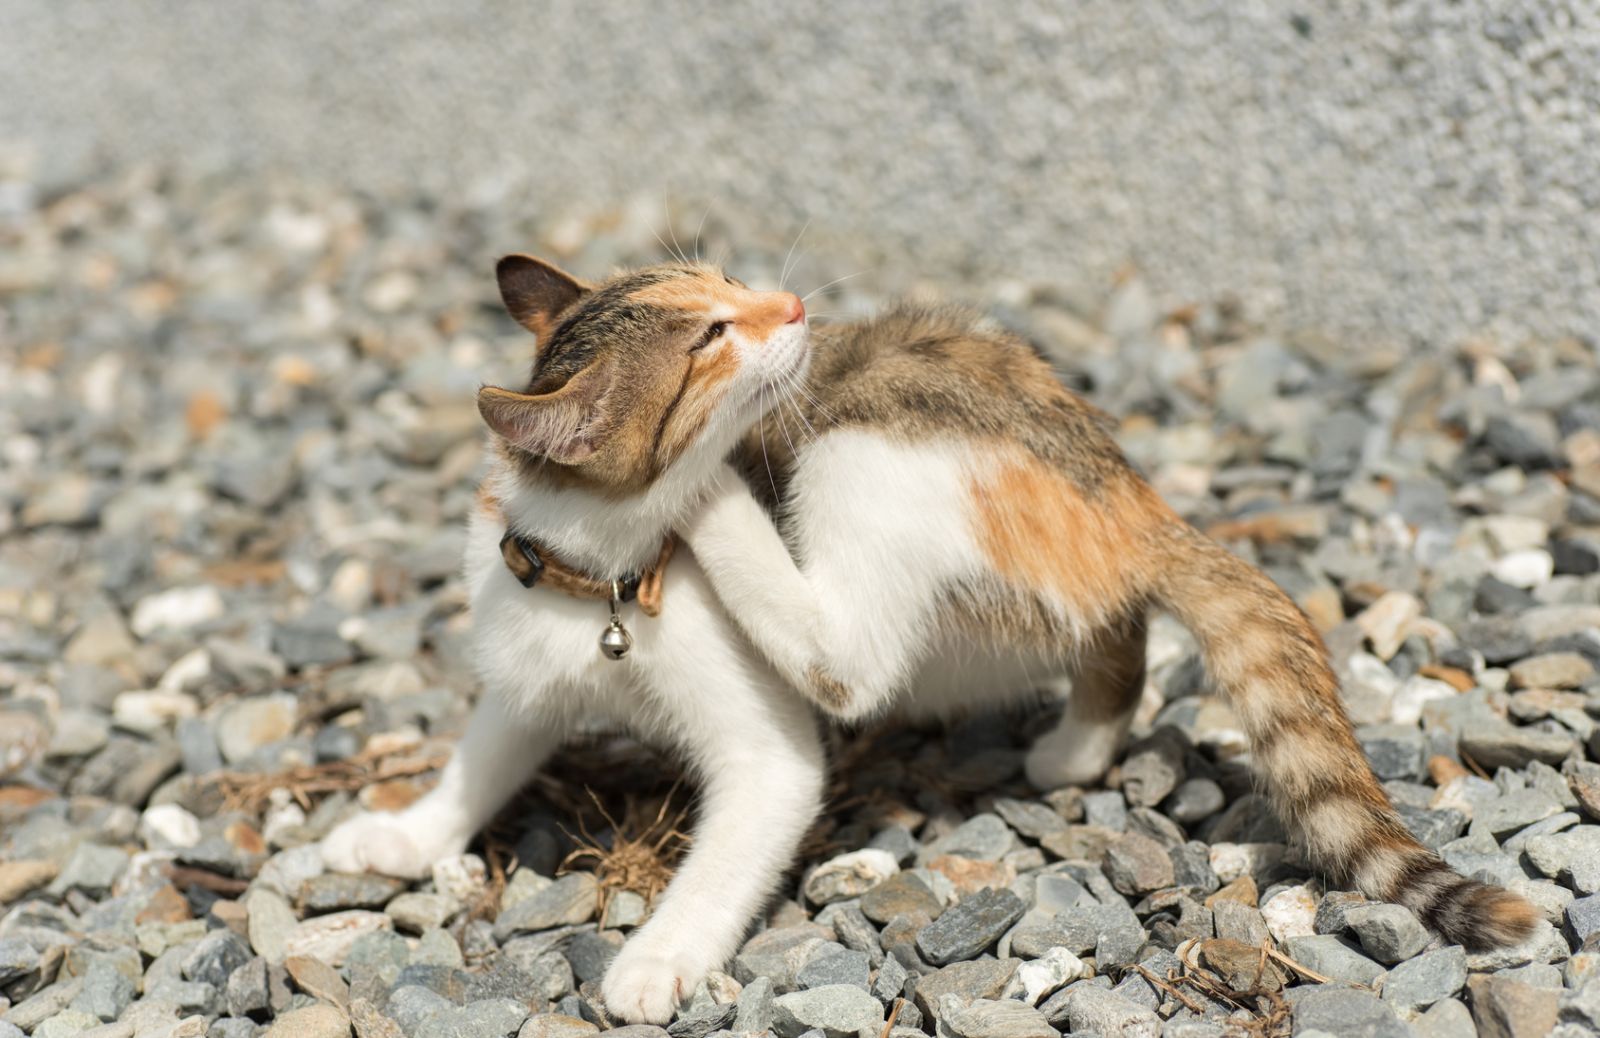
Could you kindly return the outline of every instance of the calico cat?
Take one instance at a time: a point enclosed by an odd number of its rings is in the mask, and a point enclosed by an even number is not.
[[[1042,789],[1095,781],[1116,758],[1143,686],[1146,622],[1152,610],[1168,610],[1195,634],[1208,672],[1245,729],[1261,784],[1292,835],[1330,878],[1411,908],[1446,939],[1475,948],[1518,942],[1538,916],[1521,897],[1459,876],[1405,829],[1355,741],[1321,643],[1305,617],[1267,577],[1184,524],[1123,459],[1104,416],[1062,386],[1033,349],[959,309],[904,306],[874,319],[812,330],[794,294],[755,291],[709,265],[673,264],[634,270],[590,286],[532,257],[508,256],[497,267],[508,311],[539,338],[530,384],[521,392],[484,387],[478,401],[496,456],[471,523],[466,558],[482,696],[463,742],[433,792],[398,814],[360,814],[329,835],[322,850],[330,867],[419,877],[439,858],[458,853],[581,719],[610,720],[682,755],[704,790],[691,852],[650,917],[617,956],[601,987],[610,1012],[623,1020],[662,1023],[705,973],[726,963],[783,874],[818,810],[825,768],[818,715],[852,722],[892,711],[933,716],[1028,696],[1043,675],[1069,676],[1073,687],[1061,721],[1030,750],[1026,773]],[[673,530],[685,540],[650,611],[628,602],[623,578],[657,569]],[[776,493],[777,524],[735,467],[742,462]],[[759,435],[769,416],[788,422],[788,436]]]

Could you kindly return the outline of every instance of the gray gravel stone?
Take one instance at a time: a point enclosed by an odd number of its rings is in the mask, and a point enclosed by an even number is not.
[[[743,986],[736,1003],[736,1014],[732,1029],[740,1033],[767,1031],[772,1026],[773,1006],[775,995],[772,979],[765,977],[757,977]]]
[[[927,961],[935,965],[944,965],[957,960],[973,958],[995,943],[1003,933],[1019,920],[1027,908],[1021,900],[1009,890],[984,889],[965,898],[919,932],[917,936],[917,946]]]
[[[670,1024],[667,1029],[672,1038],[702,1038],[728,1027],[736,1018],[737,1006],[733,1003],[720,1004],[713,1003],[682,1012],[677,1020]]]
[[[860,909],[866,917],[876,923],[885,924],[896,917],[904,915],[924,915],[931,919],[936,918],[945,909],[943,904],[917,875],[903,872],[890,877],[864,894],[860,901]]]
[[[772,1030],[781,1038],[798,1038],[808,1030],[820,1030],[829,1038],[853,1038],[864,1028],[881,1028],[884,1021],[884,1007],[866,991],[852,985],[835,985],[781,995],[774,1000]]]
[[[1412,1023],[1416,1038],[1478,1038],[1470,1010],[1461,1001],[1454,999],[1445,999],[1436,1003]]]
[[[1130,1038],[1154,1038],[1162,1033],[1160,1018],[1153,1012],[1113,992],[1081,982],[1067,988],[1066,1016],[1073,1032],[1126,1036]]]
[[[1173,820],[1186,825],[1206,819],[1222,809],[1225,802],[1225,796],[1220,786],[1213,780],[1206,778],[1191,778],[1180,784],[1165,801],[1163,808]]]
[[[231,974],[238,968],[252,959],[251,949],[245,940],[230,930],[217,930],[209,933],[194,945],[193,949],[184,957],[182,964],[183,976],[189,980],[210,985],[219,990],[225,989]]]
[[[349,909],[381,909],[408,885],[404,881],[370,874],[348,875],[330,873],[313,877],[302,886],[299,895],[300,902],[307,911],[321,913]]]
[[[1473,1018],[1480,1038],[1519,1038],[1550,1033],[1557,1021],[1559,994],[1555,991],[1537,988],[1515,980],[1491,976],[1473,976],[1468,983]]]
[[[1355,932],[1367,954],[1380,963],[1392,965],[1415,955],[1425,947],[1429,938],[1426,930],[1410,911],[1398,905],[1386,904],[1373,904],[1347,910],[1345,914],[1351,929]]]
[[[1039,1010],[1015,1001],[977,1000],[944,1016],[941,1021],[942,1031],[958,1038],[1056,1038],[1057,1033]]]
[[[1134,832],[1123,833],[1108,845],[1104,867],[1106,874],[1118,891],[1128,895],[1139,895],[1173,885],[1175,876],[1173,865],[1166,848],[1154,840]]]
[[[1575,900],[1568,905],[1565,911],[1566,924],[1576,941],[1580,943],[1586,942],[1591,935],[1600,932],[1600,893]]]
[[[598,885],[590,873],[571,873],[557,880],[549,886],[500,914],[495,923],[495,938],[503,941],[516,934],[550,929],[559,926],[580,924],[592,918],[597,907]]]
[[[870,962],[867,954],[835,945],[823,947],[813,954],[796,975],[796,983],[803,989],[844,984],[854,985],[865,990],[869,989]]]
[[[1286,943],[1287,954],[1296,961],[1318,973],[1339,981],[1370,986],[1386,973],[1383,966],[1364,955],[1356,945],[1338,936],[1318,934],[1291,938]]]
[[[925,863],[943,855],[954,855],[980,861],[997,861],[1015,846],[1016,836],[1000,817],[994,814],[979,814],[967,820],[947,835],[928,844],[918,855],[919,862]]]
[[[1037,840],[1051,833],[1058,832],[1066,828],[1067,823],[1059,814],[1047,805],[1034,801],[1019,800],[1001,797],[995,800],[994,807],[995,813],[1012,829],[1026,838]]]
[[[831,932],[822,927],[809,923],[797,926],[770,929],[757,934],[748,940],[734,960],[734,977],[746,985],[759,977],[768,977],[778,992],[791,991],[795,985],[795,975],[807,954],[830,939]]]
[[[1369,991],[1329,984],[1299,989],[1291,994],[1295,1034],[1315,1032],[1351,1038],[1409,1038],[1411,1029],[1399,1019],[1392,1008]]]
[[[599,1027],[583,1019],[557,1014],[538,1014],[528,1018],[518,1032],[517,1038],[586,1038],[599,1032]]]
[[[926,1018],[937,1021],[948,998],[953,998],[958,1005],[968,1004],[975,1000],[999,998],[1013,978],[1020,964],[1019,960],[983,958],[970,961],[957,962],[916,978],[913,1002]]]
[[[1490,770],[1500,767],[1520,768],[1535,760],[1552,765],[1559,765],[1577,745],[1577,740],[1567,733],[1542,728],[1518,727],[1503,723],[1485,723],[1463,730],[1460,736],[1460,749],[1482,767]]]
[[[68,1008],[93,1017],[102,1022],[116,1021],[132,1002],[136,993],[135,981],[105,958],[94,960],[84,975],[82,988]]]
[[[1467,968],[1465,951],[1457,945],[1435,950],[1398,964],[1388,973],[1382,988],[1382,998],[1402,1012],[1423,1009],[1442,999],[1455,995],[1466,984]]]

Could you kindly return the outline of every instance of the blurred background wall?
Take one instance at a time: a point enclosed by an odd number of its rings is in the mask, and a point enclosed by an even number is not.
[[[374,190],[470,193],[555,214],[649,194],[695,210],[711,200],[784,240],[809,219],[808,247],[900,277],[1022,277],[1101,287],[1129,264],[1142,270],[1165,303],[1231,294],[1284,327],[1370,339],[1449,341],[1475,334],[1593,337],[1600,322],[1600,7],[1585,0],[1284,3],[1279,0],[1101,0],[1086,3],[620,2],[167,2],[163,0],[0,0],[0,141],[31,146],[40,178],[62,182],[109,161],[164,159],[289,170]]]

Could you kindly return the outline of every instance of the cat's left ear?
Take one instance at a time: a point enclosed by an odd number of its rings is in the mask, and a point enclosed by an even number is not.
[[[559,388],[546,393],[526,394],[489,386],[480,389],[477,400],[480,413],[490,428],[507,443],[529,454],[564,465],[578,465],[596,451],[599,437],[608,425],[607,400],[614,380],[612,365],[602,362],[584,369]]]
[[[561,316],[591,290],[590,286],[545,261],[523,254],[512,254],[504,257],[497,263],[496,272],[498,285],[503,302],[513,318],[543,341],[558,322]]]

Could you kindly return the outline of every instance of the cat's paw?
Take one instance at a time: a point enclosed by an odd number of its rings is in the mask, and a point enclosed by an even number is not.
[[[333,871],[351,873],[371,872],[408,879],[418,879],[429,875],[434,862],[449,852],[423,846],[407,831],[408,827],[399,814],[362,813],[340,824],[322,841],[321,852],[324,864]]]
[[[1075,729],[1068,732],[1053,732],[1037,741],[1025,757],[1025,772],[1030,782],[1037,790],[1048,791],[1067,786],[1089,786],[1101,779],[1115,760],[1121,746],[1121,732],[1113,729],[1089,731]]]
[[[642,1023],[664,1025],[669,1022],[680,1003],[694,990],[705,971],[692,966],[682,959],[657,954],[646,945],[634,941],[625,945],[608,970],[602,982],[602,994],[608,1014],[630,1024]]]

